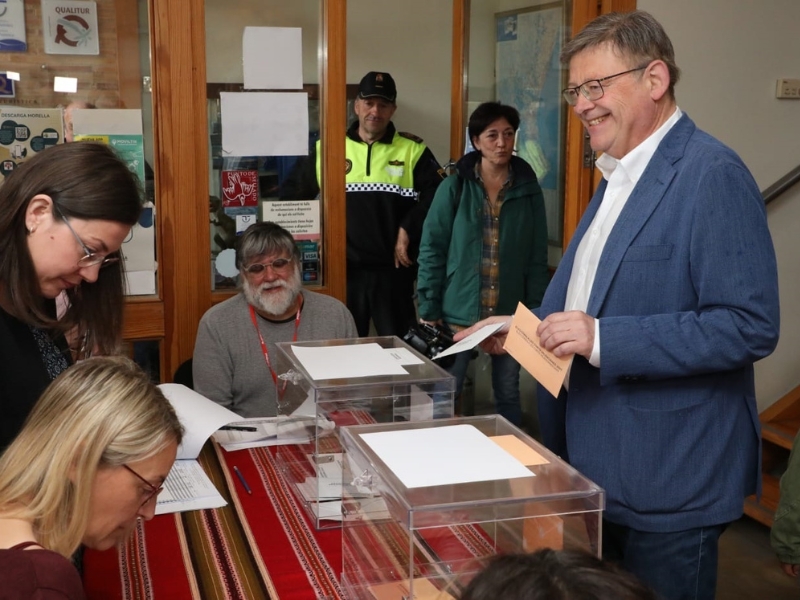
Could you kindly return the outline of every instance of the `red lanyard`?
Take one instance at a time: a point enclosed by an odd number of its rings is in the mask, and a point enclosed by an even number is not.
[[[250,304],[249,308],[251,319],[257,333],[265,360],[277,390],[278,386],[277,381],[277,374],[272,368],[267,346],[260,331],[256,314],[254,307]],[[295,319],[294,332],[292,341],[296,342],[300,323],[302,302],[298,308]],[[278,395],[281,397],[287,386],[287,381],[284,381],[283,386]]]

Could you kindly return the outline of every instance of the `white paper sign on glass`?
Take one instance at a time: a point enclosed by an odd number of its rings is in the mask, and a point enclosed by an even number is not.
[[[302,28],[268,27],[245,27],[243,35],[243,81],[245,89],[277,90],[282,89],[297,90],[302,89]]]
[[[221,107],[222,149],[224,156],[299,156],[308,154],[308,94],[301,92],[220,92]]]

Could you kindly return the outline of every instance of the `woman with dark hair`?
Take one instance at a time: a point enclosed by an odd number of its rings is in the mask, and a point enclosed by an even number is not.
[[[119,251],[141,211],[140,183],[110,147],[90,142],[56,145],[41,152],[12,172],[0,187],[0,450],[8,446],[17,434],[33,405],[47,385],[73,361],[65,332],[75,332],[80,347],[75,348],[77,359],[86,355],[80,349],[95,349],[104,355],[118,351],[121,339],[124,304],[124,268]],[[64,292],[69,304],[61,318],[57,320],[55,299]]]
[[[514,107],[488,101],[478,106],[469,119],[468,132],[475,150],[462,157],[456,165],[457,173],[449,177],[439,186],[424,224],[418,262],[418,304],[421,321],[429,323],[443,323],[457,330],[495,314],[513,314],[519,301],[531,309],[538,307],[548,282],[546,217],[542,191],[532,168],[523,160],[513,155],[515,135],[520,123],[519,114]],[[522,424],[519,388],[519,364],[508,354],[492,355],[492,379],[496,411],[516,425]],[[470,352],[461,352],[449,370],[456,378],[456,395],[461,393],[470,357]]]

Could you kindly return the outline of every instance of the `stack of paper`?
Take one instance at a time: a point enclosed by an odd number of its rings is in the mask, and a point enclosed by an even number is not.
[[[343,482],[343,455],[339,453],[317,456],[307,456],[310,463],[316,465],[317,476],[310,476],[296,486],[303,498],[311,507],[315,515],[319,518],[335,520],[341,520],[357,513],[364,517],[367,513],[371,519],[388,518],[387,508],[382,498],[374,496],[370,488]],[[343,493],[345,486],[350,500],[342,502]]]
[[[227,504],[196,460],[177,460],[171,470],[164,484],[164,489],[158,498],[155,514],[162,514],[209,508],[218,508]]]
[[[342,453],[316,456],[307,455],[308,463],[316,465],[317,476],[310,476],[297,486],[304,499],[309,502],[315,501],[342,500]]]
[[[220,507],[227,504],[213,485],[196,460],[203,445],[212,433],[222,426],[241,417],[186,387],[178,384],[163,384],[159,387],[173,407],[185,431],[182,443],[178,449],[177,458],[164,484],[164,491],[159,495],[156,508],[156,514]]]
[[[255,431],[228,429],[223,429],[216,432],[213,437],[226,451],[232,451],[257,447],[291,444],[304,444],[310,442],[317,426],[326,430],[334,429],[335,424],[327,419],[301,416],[281,416],[277,417],[244,419],[228,423],[230,427],[254,428]]]

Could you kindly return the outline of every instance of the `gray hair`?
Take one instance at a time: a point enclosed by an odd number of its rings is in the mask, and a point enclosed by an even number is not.
[[[675,61],[673,45],[660,23],[650,14],[644,11],[633,11],[624,13],[610,13],[598,17],[585,26],[577,35],[564,46],[560,56],[562,64],[568,64],[575,55],[588,49],[608,44],[617,55],[628,61],[631,67],[639,66],[659,59],[667,65],[670,81],[668,92],[674,98],[674,87],[680,77],[680,70]]]
[[[256,258],[272,254],[283,254],[294,259],[298,265],[300,261],[300,252],[291,233],[275,222],[262,222],[250,225],[237,241],[236,248],[236,266],[241,271]]]

